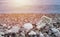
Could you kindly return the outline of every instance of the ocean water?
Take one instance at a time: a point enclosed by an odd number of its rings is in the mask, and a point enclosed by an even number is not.
[[[47,9],[46,7],[43,11],[43,8],[42,11],[49,13],[55,13],[60,14],[60,5],[47,5]]]
[[[24,9],[22,10],[18,8],[16,9],[12,8],[12,9],[7,8],[7,9],[3,7],[0,9],[0,13],[55,13],[60,14],[60,5],[37,5],[39,6],[34,6],[28,9]]]

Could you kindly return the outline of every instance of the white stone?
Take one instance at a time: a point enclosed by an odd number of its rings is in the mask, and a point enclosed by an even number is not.
[[[54,28],[51,29],[54,34],[58,37],[60,37],[60,33],[58,29]]]
[[[39,33],[40,37],[44,37],[44,36],[41,32]]]
[[[26,29],[29,30],[33,28],[33,25],[30,23],[26,23],[22,26]]]
[[[1,35],[3,34],[4,36],[4,32],[0,32],[0,36]]]
[[[31,35],[36,35],[36,32],[32,31],[28,34]]]
[[[8,34],[10,32],[14,33],[13,32],[15,33],[19,31],[17,30],[21,29],[17,26],[13,26],[10,30],[7,30]]]

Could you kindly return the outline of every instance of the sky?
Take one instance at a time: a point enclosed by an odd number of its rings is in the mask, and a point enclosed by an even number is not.
[[[59,8],[60,4],[60,0],[0,0],[0,13],[60,13],[60,6]]]

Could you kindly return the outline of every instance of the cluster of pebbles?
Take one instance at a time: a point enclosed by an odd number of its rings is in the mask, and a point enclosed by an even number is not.
[[[59,19],[56,18],[51,21],[51,23],[48,23],[47,19],[48,17],[45,20],[43,20],[43,22],[39,22],[42,23],[39,25],[38,26],[35,24],[28,23],[22,26],[22,27],[19,27],[19,26],[9,26],[9,27],[4,26],[6,24],[2,25],[0,24],[0,37],[60,37],[60,22]],[[44,21],[47,21],[46,23]],[[41,20],[44,19],[42,18]],[[7,34],[7,35],[4,35]],[[24,26],[26,26],[24,27]],[[11,30],[13,30],[11,31]],[[42,25],[41,24],[42,24]],[[6,31],[7,30],[7,31]],[[9,32],[8,32],[9,31]]]

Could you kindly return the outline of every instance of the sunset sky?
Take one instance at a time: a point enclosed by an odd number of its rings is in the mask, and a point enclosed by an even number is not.
[[[59,6],[55,6],[55,5],[60,5],[60,0],[0,0],[0,13],[42,13],[43,12],[43,13],[46,13],[47,12],[47,13],[56,13],[57,12],[57,13],[60,13],[60,7]],[[49,5],[48,7],[47,5]],[[51,5],[53,5],[52,7]],[[46,10],[44,10],[46,8]],[[48,8],[50,8],[49,10]],[[41,8],[42,7],[42,9]],[[59,7],[57,8],[57,7]],[[52,10],[50,11],[50,10]],[[54,11],[54,10],[56,10]],[[40,6],[41,6],[41,7]],[[43,7],[42,6],[43,6]],[[58,8],[59,8],[59,9]],[[48,9],[48,10],[47,9]],[[58,10],[57,9],[58,9]],[[52,11],[53,10],[53,11]]]

